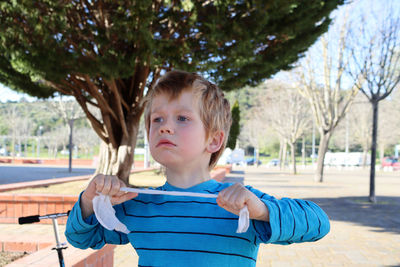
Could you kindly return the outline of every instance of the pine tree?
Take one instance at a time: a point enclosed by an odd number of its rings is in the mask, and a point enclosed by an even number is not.
[[[140,118],[144,108],[141,102],[145,95],[162,73],[173,68],[199,72],[212,80],[225,90],[235,90],[247,85],[255,85],[282,69],[288,69],[328,27],[330,22],[329,14],[344,0],[301,0],[199,1],[102,0],[84,1],[21,0],[17,1],[1,1],[0,6],[0,83],[18,91],[44,98],[59,94],[74,96],[90,121],[92,126],[103,142],[99,171],[108,174],[114,174],[126,181],[130,173]],[[93,112],[93,107],[100,111],[100,117]]]
[[[236,100],[233,106],[232,107],[231,113],[232,115],[232,124],[230,129],[229,136],[227,143],[227,147],[231,148],[232,150],[235,149],[236,145],[237,139],[240,133],[240,110],[238,101]]]

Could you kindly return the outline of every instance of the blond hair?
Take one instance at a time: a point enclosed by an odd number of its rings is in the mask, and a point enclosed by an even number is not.
[[[225,149],[232,120],[231,117],[230,106],[221,89],[201,76],[195,73],[191,73],[179,70],[175,70],[167,73],[159,79],[155,86],[147,95],[145,99],[145,109],[144,114],[146,131],[148,136],[150,127],[150,114],[153,98],[158,95],[165,94],[169,96],[171,100],[176,99],[185,91],[192,91],[200,99],[199,104],[200,116],[204,126],[207,138],[211,135],[219,131],[223,131],[224,137],[222,145],[220,149],[212,154],[209,163],[209,169],[212,169],[215,165]]]

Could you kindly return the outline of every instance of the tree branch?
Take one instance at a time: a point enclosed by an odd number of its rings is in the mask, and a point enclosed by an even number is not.
[[[105,79],[105,82],[111,90],[112,91],[115,98],[115,105],[117,109],[117,112],[119,119],[118,121],[121,126],[122,130],[124,135],[126,136],[130,135],[128,133],[126,122],[122,108],[121,104],[122,104],[123,101],[121,97],[117,87],[114,79],[110,81],[109,81]]]

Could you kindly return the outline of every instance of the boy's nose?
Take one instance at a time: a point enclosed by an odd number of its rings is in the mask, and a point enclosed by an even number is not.
[[[165,128],[161,128],[160,131],[160,133],[165,134],[163,133],[173,134],[173,131],[171,129]]]
[[[160,134],[173,134],[174,132],[173,128],[171,126],[168,122],[164,123],[160,128]]]

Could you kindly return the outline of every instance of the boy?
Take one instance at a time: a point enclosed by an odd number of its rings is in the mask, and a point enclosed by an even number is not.
[[[329,232],[329,222],[325,213],[315,203],[294,199],[286,199],[278,200],[249,186],[234,184],[220,183],[210,178],[209,171],[214,167],[226,144],[231,121],[229,104],[219,88],[198,75],[181,71],[171,71],[161,78],[148,96],[145,111],[145,123],[153,158],[165,167],[167,182],[157,190],[172,191],[180,191],[218,194],[216,201],[207,198],[154,195],[121,192],[119,188],[126,185],[115,176],[97,175],[90,183],[70,213],[66,230],[67,239],[73,245],[80,248],[100,248],[107,243],[118,244],[131,243],[139,255],[139,266],[255,266],[260,243],[270,243],[289,244],[294,242],[317,241]],[[110,196],[118,218],[129,230],[128,234],[107,230],[100,225],[93,213],[92,199],[96,196],[97,192]],[[238,213],[246,204],[251,222],[246,233],[236,234]]]

